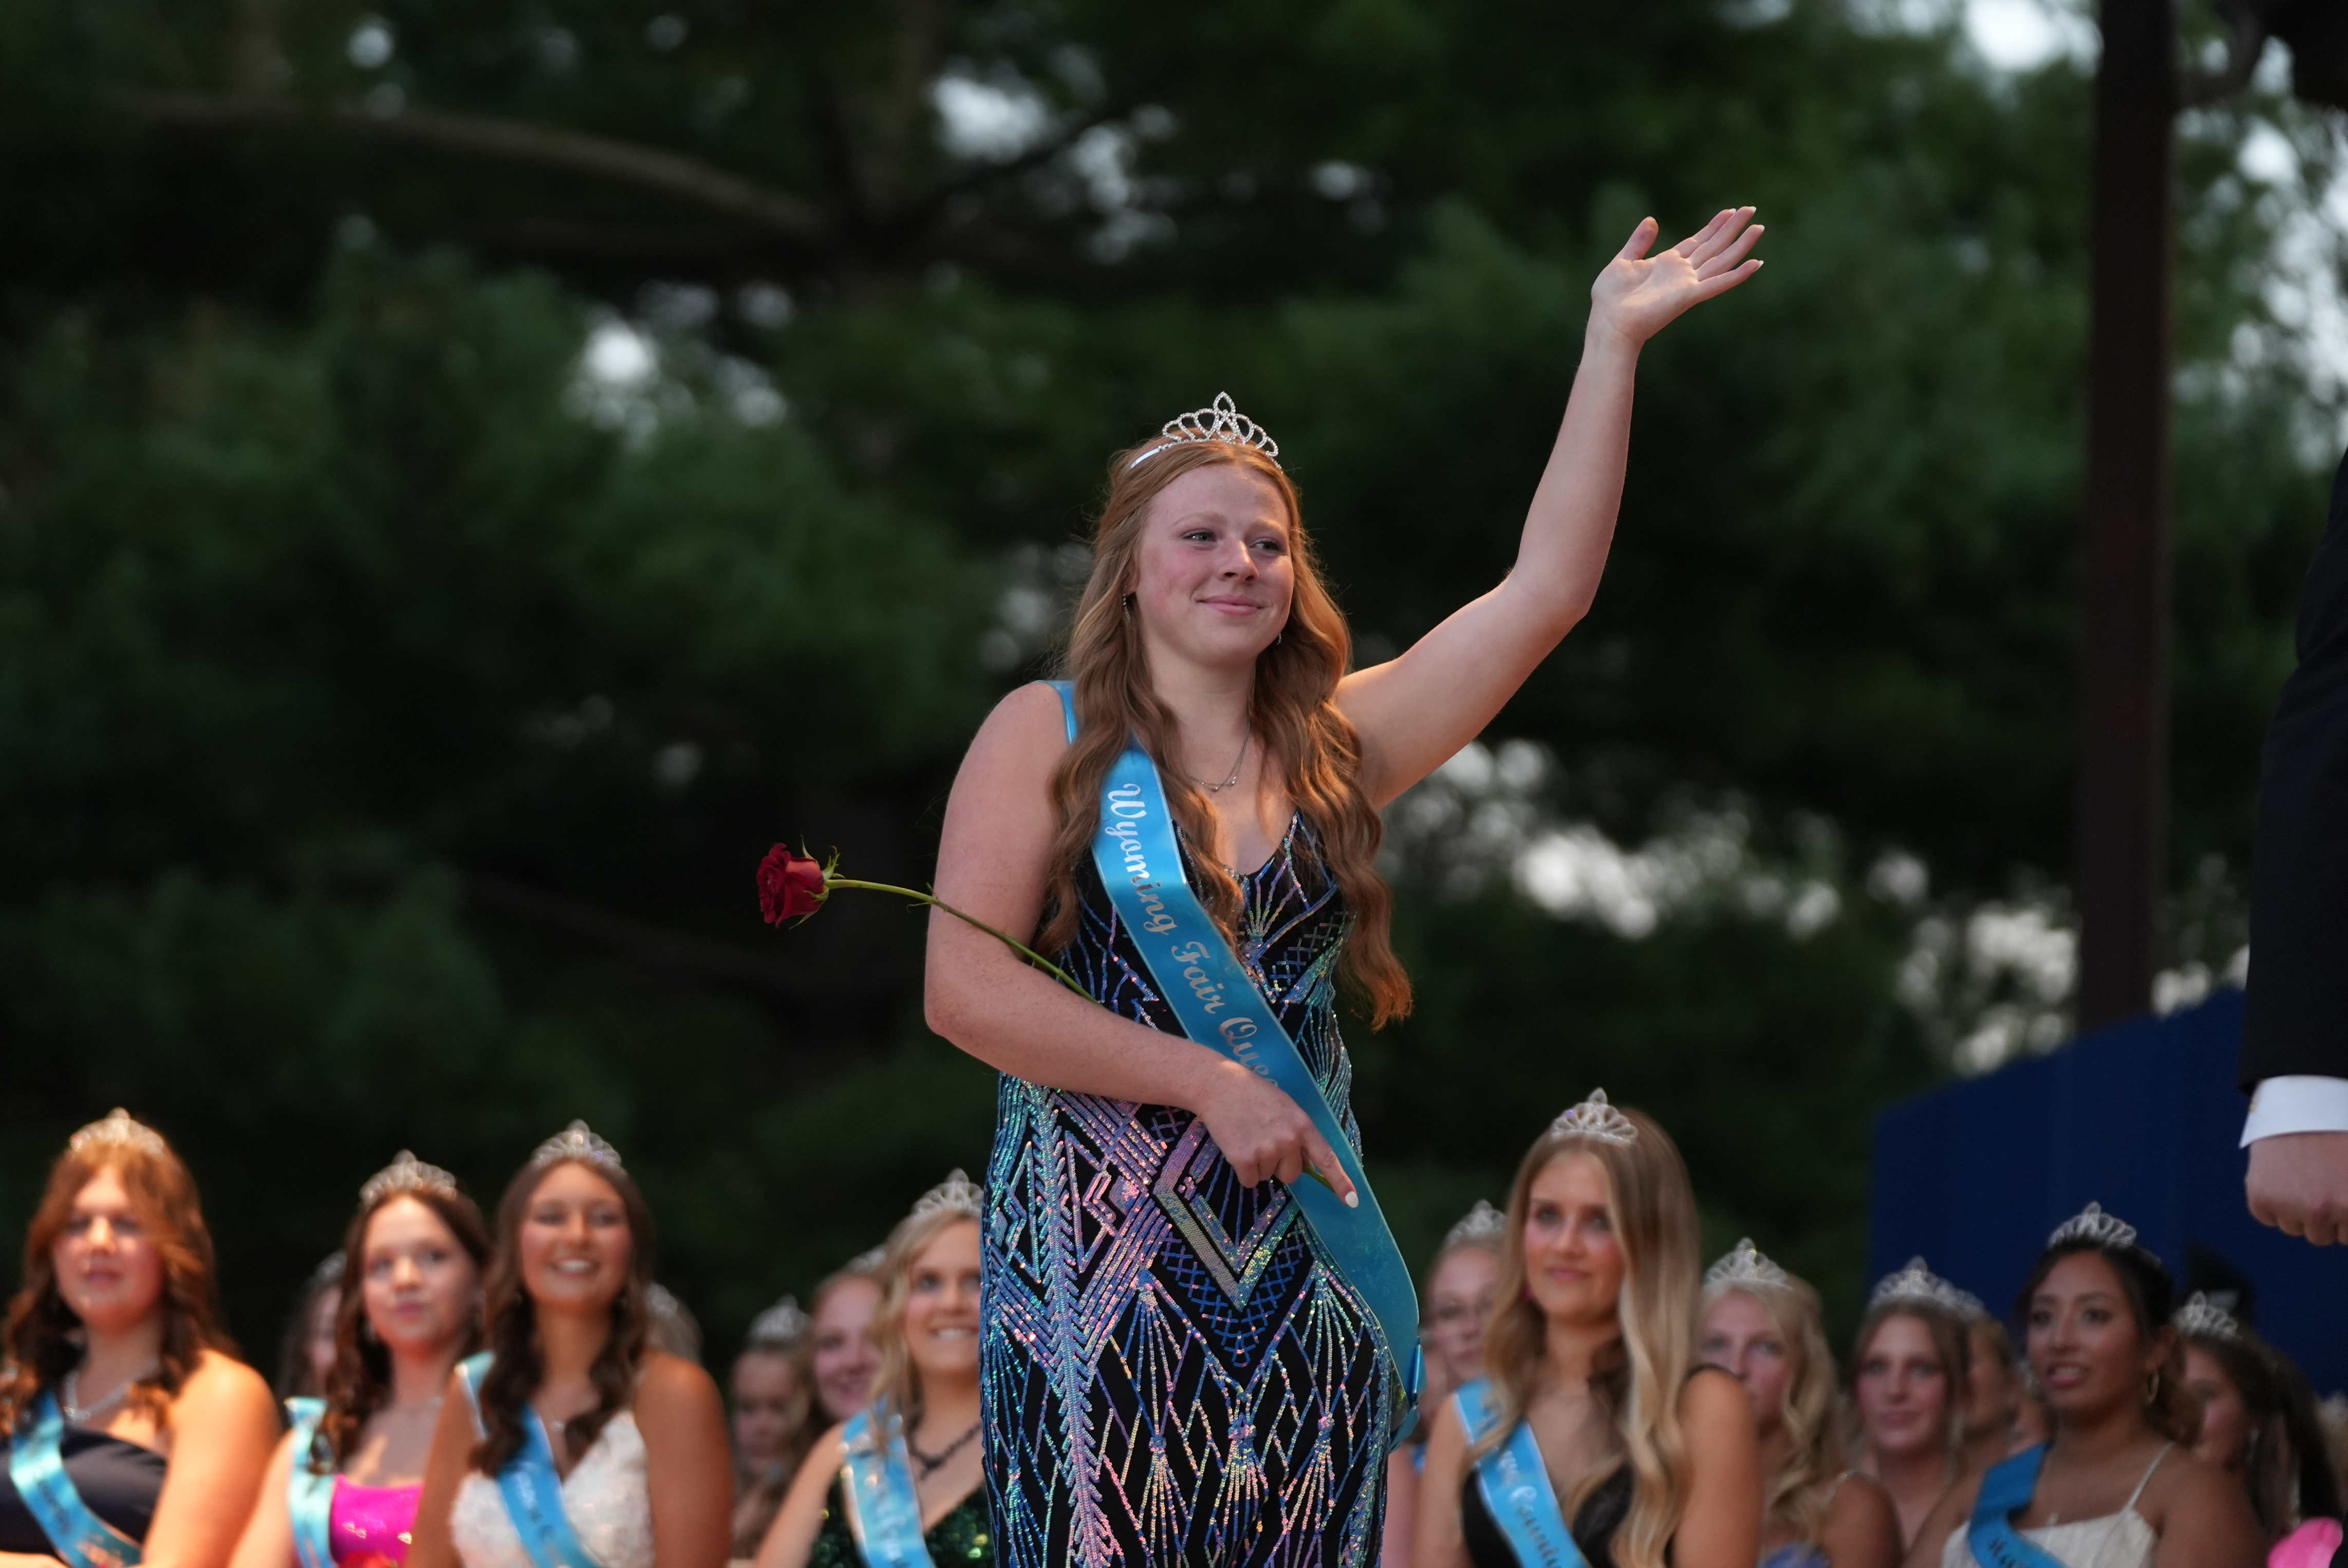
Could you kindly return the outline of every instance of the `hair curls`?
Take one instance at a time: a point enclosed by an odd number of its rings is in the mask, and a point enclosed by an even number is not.
[[[365,1334],[366,1240],[374,1217],[397,1202],[409,1199],[425,1206],[444,1224],[479,1273],[486,1270],[491,1251],[487,1227],[476,1204],[463,1193],[441,1188],[417,1188],[390,1191],[360,1209],[347,1228],[343,1254],[345,1260],[335,1318],[335,1360],[324,1381],[325,1410],[309,1457],[312,1468],[321,1474],[336,1470],[348,1460],[366,1421],[390,1400],[391,1356],[378,1336]],[[459,1358],[477,1348],[482,1336],[478,1303],[455,1348]]]
[[[1834,1493],[1848,1468],[1840,1427],[1836,1369],[1818,1294],[1807,1282],[1789,1276],[1786,1286],[1759,1289],[1733,1283],[1706,1288],[1699,1302],[1699,1323],[1721,1299],[1741,1294],[1760,1307],[1787,1352],[1790,1369],[1777,1418],[1788,1439],[1788,1457],[1783,1468],[1765,1480],[1765,1517],[1813,1544],[1819,1541]]]
[[[1532,1182],[1553,1161],[1577,1152],[1594,1156],[1607,1174],[1609,1215],[1624,1260],[1617,1312],[1621,1336],[1591,1371],[1591,1389],[1612,1420],[1614,1462],[1593,1465],[1562,1501],[1569,1520],[1595,1489],[1625,1464],[1632,1474],[1632,1501],[1613,1548],[1620,1568],[1661,1568],[1687,1500],[1686,1446],[1677,1403],[1692,1363],[1700,1237],[1694,1201],[1683,1158],[1661,1126],[1640,1111],[1624,1109],[1637,1134],[1628,1143],[1548,1132],[1524,1156],[1510,1190],[1496,1308],[1485,1332],[1484,1357],[1499,1408],[1496,1429],[1469,1457],[1478,1460],[1519,1422],[1529,1406],[1545,1352],[1546,1317],[1529,1296],[1523,1238]]]
[[[161,1344],[155,1369],[131,1385],[127,1402],[160,1420],[207,1350],[233,1355],[233,1346],[219,1326],[213,1248],[191,1174],[167,1143],[159,1151],[109,1143],[79,1153],[69,1149],[56,1161],[25,1238],[20,1287],[9,1305],[0,1336],[0,1432],[13,1431],[45,1391],[55,1387],[80,1359],[79,1321],[58,1290],[54,1256],[80,1191],[102,1171],[117,1174],[162,1263]]]
[[[607,1423],[628,1406],[647,1350],[655,1233],[649,1208],[633,1181],[617,1166],[574,1159],[559,1159],[528,1164],[512,1179],[499,1200],[496,1219],[496,1245],[485,1290],[484,1338],[494,1357],[480,1387],[479,1403],[484,1436],[470,1454],[470,1464],[480,1473],[495,1476],[522,1447],[524,1408],[543,1371],[533,1302],[525,1286],[520,1258],[519,1232],[535,1191],[551,1172],[565,1164],[578,1164],[610,1184],[621,1199],[631,1232],[631,1256],[623,1285],[610,1305],[610,1332],[589,1373],[600,1398],[597,1406],[564,1424],[563,1438],[573,1460],[584,1456]]]
[[[1175,756],[1176,717],[1150,690],[1140,634],[1125,609],[1148,505],[1175,478],[1211,464],[1230,464],[1262,477],[1275,490],[1287,514],[1295,592],[1281,638],[1258,656],[1247,722],[1282,772],[1282,786],[1315,836],[1321,861],[1343,895],[1354,923],[1338,972],[1367,1002],[1374,1028],[1409,1014],[1411,984],[1391,944],[1392,894],[1375,867],[1384,821],[1358,784],[1361,741],[1334,699],[1352,656],[1351,632],[1318,570],[1295,487],[1277,464],[1251,447],[1203,440],[1168,448],[1135,468],[1138,446],[1112,459],[1107,491],[1094,533],[1092,570],[1076,607],[1061,670],[1071,682],[1081,731],[1058,765],[1051,787],[1058,821],[1040,949],[1065,952],[1077,930],[1076,869],[1088,856],[1106,775],[1132,736],[1162,762]],[[1240,910],[1239,884],[1210,856],[1200,854],[1190,863],[1190,880],[1203,907],[1228,936],[1234,935]],[[1214,820],[1205,796],[1180,768],[1161,767],[1172,817],[1189,844],[1211,842]]]

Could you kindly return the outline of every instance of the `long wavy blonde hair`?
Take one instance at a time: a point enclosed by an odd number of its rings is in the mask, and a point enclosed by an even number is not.
[[[1706,1288],[1699,1302],[1698,1323],[1725,1296],[1741,1294],[1759,1306],[1788,1355],[1788,1376],[1778,1415],[1790,1445],[1786,1465],[1767,1480],[1765,1491],[1765,1521],[1785,1527],[1807,1542],[1818,1542],[1835,1489],[1848,1468],[1839,1417],[1837,1374],[1818,1292],[1806,1282],[1789,1275],[1786,1286],[1756,1287],[1730,1283]]]
[[[1622,1250],[1624,1272],[1617,1300],[1618,1338],[1592,1369],[1591,1388],[1612,1425],[1612,1457],[1577,1478],[1561,1501],[1569,1522],[1597,1488],[1627,1464],[1632,1478],[1632,1505],[1612,1548],[1618,1568],[1663,1568],[1666,1550],[1685,1507],[1689,1476],[1678,1397],[1692,1366],[1700,1228],[1683,1157],[1662,1127],[1639,1110],[1624,1110],[1637,1134],[1627,1144],[1553,1130],[1537,1140],[1523,1159],[1511,1187],[1496,1308],[1485,1335],[1484,1359],[1500,1411],[1497,1429],[1469,1452],[1471,1463],[1499,1444],[1524,1417],[1543,1370],[1547,1326],[1544,1314],[1529,1295],[1523,1239],[1533,1181],[1554,1161],[1577,1153],[1594,1157],[1606,1174],[1610,1221]]]
[[[1127,608],[1149,502],[1180,475],[1217,463],[1242,468],[1269,482],[1286,511],[1294,588],[1290,614],[1276,643],[1258,656],[1248,720],[1290,797],[1317,838],[1320,859],[1351,910],[1354,923],[1338,971],[1368,1005],[1374,1028],[1409,1014],[1411,984],[1390,943],[1391,893],[1375,867],[1384,822],[1358,784],[1362,748],[1355,730],[1335,704],[1336,688],[1352,658],[1351,631],[1320,574],[1295,487],[1277,464],[1251,448],[1216,440],[1172,446],[1135,467],[1141,447],[1119,453],[1111,460],[1107,492],[1094,531],[1092,569],[1076,605],[1060,671],[1072,684],[1081,731],[1056,771],[1051,789],[1058,819],[1045,923],[1036,944],[1047,954],[1065,950],[1077,932],[1076,869],[1090,853],[1105,777],[1132,735],[1162,764],[1176,755],[1177,718],[1151,690],[1140,628]],[[1235,937],[1241,903],[1238,882],[1209,855],[1197,855],[1189,869],[1194,892],[1227,936]],[[1160,766],[1173,818],[1189,843],[1212,842],[1214,820],[1205,795],[1179,767]]]
[[[871,1334],[880,1358],[869,1401],[877,1415],[901,1417],[908,1432],[919,1424],[923,1407],[920,1375],[910,1356],[904,1327],[912,1263],[932,1240],[956,1224],[978,1225],[977,1218],[959,1209],[944,1208],[902,1219],[889,1236],[878,1274],[883,1295],[872,1320]]]

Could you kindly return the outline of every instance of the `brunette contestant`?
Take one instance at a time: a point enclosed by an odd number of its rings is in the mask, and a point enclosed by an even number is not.
[[[1505,1217],[1481,1199],[1448,1233],[1425,1278],[1422,1336],[1426,1368],[1421,1404],[1432,1409],[1462,1385],[1482,1375],[1482,1339],[1494,1304],[1506,1226]],[[1386,1511],[1379,1568],[1408,1568],[1416,1527],[1418,1480],[1425,1456],[1425,1427],[1396,1450],[1388,1460]]]
[[[880,1363],[869,1406],[817,1439],[757,1556],[757,1568],[917,1568],[918,1563],[993,1563],[994,1557],[979,1452],[980,1191],[958,1170],[920,1200],[891,1235],[881,1266],[882,1303],[873,1326]]]
[[[1960,1482],[1926,1522],[1910,1553],[1907,1568],[2258,1568],[2265,1550],[2244,1490],[2222,1471],[2191,1456],[2199,1415],[2184,1383],[2178,1336],[2169,1322],[2174,1291],[2167,1267],[2137,1242],[2134,1229],[2093,1205],[2054,1231],[2021,1296],[2028,1361],[2054,1411],[2054,1439]]]
[[[1736,1377],[1752,1400],[1764,1483],[1765,1512],[1760,1568],[1893,1568],[1901,1554],[1896,1515],[1879,1484],[1846,1468],[1839,1426],[1835,1370],[1817,1292],[1743,1241],[1707,1271],[1699,1309],[1699,1358]]]
[[[232,1568],[398,1568],[407,1554],[427,1454],[452,1369],[479,1339],[481,1283],[490,1247],[481,1215],[450,1175],[403,1150],[394,1163],[364,1184],[342,1256],[355,1260],[334,1298],[334,1359],[324,1378],[324,1398],[293,1401],[294,1428],[282,1440]]]
[[[2178,1312],[2174,1322],[2184,1344],[2185,1384],[2200,1406],[2200,1425],[2192,1449],[2196,1457],[2235,1477],[2244,1487],[2270,1550],[2269,1568],[2327,1568],[2343,1543],[2342,1498],[2312,1394],[2296,1367],[2233,1316],[2196,1293]]]
[[[537,1150],[500,1199],[486,1305],[487,1351],[469,1360],[450,1380],[427,1462],[409,1568],[719,1568],[727,1556],[732,1477],[723,1407],[714,1382],[701,1367],[647,1346],[654,1233],[649,1210],[612,1146],[576,1121]]]
[[[1511,1190],[1498,1307],[1486,1334],[1487,1377],[1468,1383],[1435,1412],[1422,1484],[1414,1568],[1542,1568],[1580,1559],[1600,1568],[1752,1568],[1760,1552],[1762,1488],[1749,1399],[1730,1376],[1694,1363],[1697,1218],[1683,1161],[1662,1128],[1643,1114],[1612,1109],[1600,1091],[1561,1116],[1525,1156]]]
[[[988,935],[943,914],[932,921],[925,1006],[934,1030],[1004,1073],[988,1190],[985,1453],[1002,1556],[1020,1568],[1157,1563],[1357,1563],[1375,1548],[1384,1477],[1417,1335],[1412,1282],[1362,1178],[1334,1000],[1340,981],[1357,987],[1375,1025],[1408,1011],[1410,985],[1389,940],[1390,894],[1375,870],[1382,808],[1476,737],[1589,608],[1619,511],[1639,350],[1674,316],[1753,274],[1751,210],[1735,211],[1655,258],[1649,220],[1597,279],[1574,390],[1506,578],[1392,661],[1354,671],[1349,628],[1319,572],[1277,441],[1222,397],[1116,456],[1066,655],[1066,691],[1035,684],[1006,696],[973,739],[946,808],[937,892],[995,929],[1032,936],[1087,993],[1076,996]],[[1430,542],[1457,521],[1427,519]]]
[[[731,1421],[735,1464],[736,1504],[732,1525],[733,1558],[753,1557],[771,1525],[785,1493],[816,1433],[809,1428],[813,1404],[808,1350],[809,1319],[794,1298],[787,1295],[755,1319],[730,1372]]]
[[[278,1429],[276,1407],[262,1377],[233,1358],[215,1323],[212,1248],[191,1177],[161,1136],[120,1110],[73,1134],[26,1231],[21,1286],[9,1305],[0,1355],[0,1568],[93,1568],[139,1561],[155,1568],[225,1568],[252,1505]]]

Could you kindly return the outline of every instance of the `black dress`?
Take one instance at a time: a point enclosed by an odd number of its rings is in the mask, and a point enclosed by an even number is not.
[[[164,1481],[169,1461],[160,1452],[93,1429],[66,1424],[59,1443],[67,1476],[94,1515],[129,1539],[144,1543]],[[57,1552],[22,1498],[7,1470],[13,1444],[0,1438],[0,1552],[56,1556]]]
[[[1568,1528],[1590,1568],[1614,1568],[1611,1542],[1627,1517],[1632,1492],[1632,1473],[1624,1464],[1589,1494]],[[1473,1568],[1524,1568],[1488,1511],[1472,1468],[1462,1484],[1461,1520],[1463,1541]]]

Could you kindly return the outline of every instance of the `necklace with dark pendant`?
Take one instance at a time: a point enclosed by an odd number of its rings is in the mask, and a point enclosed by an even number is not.
[[[909,1434],[906,1440],[909,1453],[918,1469],[917,1480],[925,1480],[946,1463],[978,1436],[981,1423],[974,1423],[935,1455],[926,1452],[914,1443]]]

